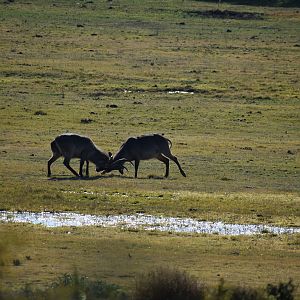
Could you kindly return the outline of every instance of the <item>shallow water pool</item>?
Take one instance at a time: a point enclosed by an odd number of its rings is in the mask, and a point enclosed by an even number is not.
[[[185,233],[200,233],[226,235],[249,235],[266,233],[281,234],[289,234],[300,233],[300,227],[281,227],[256,224],[230,224],[221,222],[214,222],[200,221],[190,218],[183,218],[156,216],[143,214],[103,216],[99,215],[80,214],[71,212],[40,212],[36,213],[32,212],[18,212],[0,211],[0,222],[6,223],[10,222],[17,223],[27,223],[45,226],[46,227],[71,227],[89,226],[112,227],[117,227],[126,229],[153,230],[164,232]]]

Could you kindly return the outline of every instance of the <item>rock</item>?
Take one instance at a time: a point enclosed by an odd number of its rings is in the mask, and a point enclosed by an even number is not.
[[[81,119],[81,121],[79,121],[83,124],[89,124],[93,122],[93,120],[88,118],[84,118],[86,119]]]
[[[33,114],[36,115],[41,115],[39,116],[47,115],[47,113],[41,110],[37,111]]]
[[[118,105],[114,104],[107,104],[106,107],[109,108],[118,108]]]

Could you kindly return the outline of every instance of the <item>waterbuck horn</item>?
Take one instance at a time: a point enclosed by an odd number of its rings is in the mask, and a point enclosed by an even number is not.
[[[119,170],[120,168],[124,168],[128,171],[126,167],[125,168],[124,163],[128,160],[124,158],[122,158],[114,162],[110,165],[110,169],[113,170]]]
[[[124,158],[123,158],[113,162],[110,161],[107,165],[106,168],[102,173],[103,174],[109,173],[110,171],[115,170],[119,170],[119,171],[122,175],[123,173],[124,168],[127,172],[128,170],[124,165],[124,163],[128,160]]]

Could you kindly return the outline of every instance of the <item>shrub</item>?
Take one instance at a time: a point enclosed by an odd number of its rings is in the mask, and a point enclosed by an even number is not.
[[[19,259],[14,259],[13,261],[13,265],[16,266],[20,266],[21,264],[21,263]]]
[[[209,292],[212,294],[210,298],[214,300],[221,300],[225,299],[226,296],[228,291],[228,288],[225,287],[225,283],[223,278],[221,278],[219,283],[217,287]]]
[[[213,288],[212,288],[208,291],[208,295],[206,299],[213,300],[266,300],[268,299],[265,294],[263,290],[251,288],[252,287],[240,286],[231,286],[225,285],[225,281],[221,278],[219,283],[217,287]]]
[[[143,275],[137,280],[135,293],[133,299],[138,300],[199,300],[204,299],[205,293],[205,289],[203,285],[201,285],[193,278],[186,273],[175,269],[165,268],[159,268],[153,271],[152,271],[145,275]]]
[[[237,287],[232,289],[230,300],[262,300],[266,298],[258,292],[259,291],[252,288],[246,287]]]
[[[47,291],[59,297],[63,295],[63,299],[77,300],[86,299],[90,300],[95,299],[111,299],[120,300],[127,299],[127,296],[122,292],[118,286],[113,284],[109,284],[103,281],[89,281],[87,277],[81,276],[78,275],[76,271],[74,274],[69,274],[67,273],[60,277],[58,279],[52,286],[52,290]]]
[[[275,299],[280,300],[293,300],[294,298],[293,293],[295,289],[295,287],[292,281],[292,279],[291,279],[286,283],[279,283],[278,285],[268,284],[267,287],[267,291],[268,295],[273,296]]]

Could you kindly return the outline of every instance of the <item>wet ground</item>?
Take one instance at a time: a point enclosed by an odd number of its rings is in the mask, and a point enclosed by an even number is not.
[[[261,13],[245,12],[226,10],[221,10],[217,9],[215,10],[200,10],[190,11],[189,10],[188,15],[195,17],[203,17],[212,18],[227,19],[248,20],[262,20],[264,15]]]
[[[20,223],[27,223],[49,227],[91,226],[110,227],[117,227],[125,229],[150,230],[154,230],[163,232],[186,233],[200,233],[226,235],[248,235],[268,233],[277,234],[289,234],[300,233],[300,228],[296,227],[280,227],[256,224],[229,224],[221,222],[214,222],[200,221],[190,218],[182,218],[155,216],[142,214],[126,215],[115,215],[107,216],[83,214],[68,212],[41,212],[37,213],[29,212],[16,212],[0,211],[0,222],[9,223],[7,222]]]

